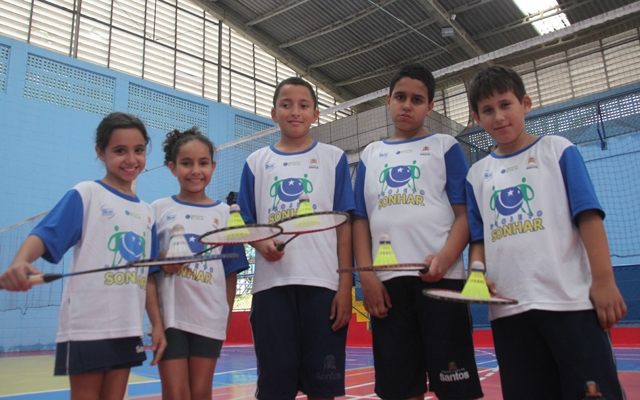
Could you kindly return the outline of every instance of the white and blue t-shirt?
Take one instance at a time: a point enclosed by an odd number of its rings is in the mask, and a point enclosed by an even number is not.
[[[109,268],[145,258],[154,258],[158,256],[155,222],[151,206],[135,197],[127,196],[100,181],[80,182],[67,193],[31,233],[42,240],[46,248],[43,258],[52,263],[58,263],[70,247],[74,249],[72,260],[68,272],[73,272],[104,268],[104,272],[98,272],[66,278],[60,309],[56,342],[80,341],[142,336],[145,295],[148,267],[113,270]]]
[[[316,212],[327,211],[351,212],[354,208],[353,196],[348,165],[345,153],[336,147],[315,141],[311,148],[301,152],[287,153],[279,151],[273,146],[260,149],[249,156],[243,169],[238,200],[242,215],[246,223],[273,224],[297,214],[298,198],[303,193],[308,194],[310,204]],[[308,285],[337,290],[339,283],[336,229],[301,235],[287,245],[283,258],[275,262],[267,262],[260,254],[256,254],[256,267],[253,285],[253,294],[275,286],[292,285]],[[286,241],[289,235],[280,235],[279,239]]]
[[[229,310],[226,289],[226,275],[248,269],[244,246],[237,245],[217,247],[203,254],[237,253],[239,258],[190,263],[176,274],[168,275],[161,271],[156,274],[159,296],[160,309],[163,317],[164,328],[174,328],[221,341],[226,338],[227,323]],[[173,225],[180,224],[185,228],[185,238],[193,254],[198,253],[205,249],[198,239],[203,233],[226,227],[229,217],[229,206],[220,202],[205,205],[183,202],[173,196],[154,201],[151,205],[156,218],[160,251],[168,249]]]
[[[533,144],[515,154],[500,156],[493,153],[472,166],[467,178],[468,212],[472,243],[483,239],[487,274],[495,283],[499,295],[519,300],[518,305],[490,306],[489,320],[521,313],[532,309],[558,311],[584,310],[593,308],[589,298],[591,277],[589,261],[575,221],[576,216],[583,211],[594,209],[603,213],[583,160],[577,148],[567,139],[557,136],[546,136],[536,140]]]
[[[465,179],[469,167],[461,147],[454,137],[435,133],[427,136],[403,141],[380,141],[369,144],[362,153],[354,190],[356,206],[355,215],[369,220],[373,260],[378,251],[380,238],[383,234],[389,235],[394,253],[399,263],[421,263],[428,255],[438,253],[445,245],[455,217],[451,204],[466,204]],[[462,257],[458,257],[444,277],[448,279],[465,279],[465,273]],[[402,276],[417,276],[415,271],[377,271],[377,276],[383,281]]]

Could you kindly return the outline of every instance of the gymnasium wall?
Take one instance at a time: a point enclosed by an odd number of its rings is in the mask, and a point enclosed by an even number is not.
[[[143,118],[151,139],[147,161],[148,172],[141,174],[137,181],[137,196],[148,202],[177,193],[180,185],[167,169],[162,166],[164,155],[161,144],[167,132],[175,128],[186,129],[197,124],[217,145],[234,139],[238,123],[251,121],[263,126],[273,126],[273,121],[234,108],[100,67],[21,42],[0,36],[0,172],[0,190],[2,201],[0,209],[0,230],[51,209],[65,193],[80,181],[101,179],[105,173],[103,164],[96,158],[94,138],[95,130],[104,115],[114,111],[130,112]],[[59,303],[62,281],[40,290],[16,295],[0,291],[0,307],[3,311],[15,302],[15,308],[0,312],[0,351],[38,350],[52,348],[57,324],[58,306],[47,306],[50,296],[54,304]],[[0,270],[7,268],[24,236],[17,240],[15,235],[0,236]],[[10,231],[23,230],[25,235],[30,231],[27,224]],[[69,264],[71,251],[62,263]],[[218,174],[213,174],[213,185]],[[25,309],[24,304],[33,305]]]

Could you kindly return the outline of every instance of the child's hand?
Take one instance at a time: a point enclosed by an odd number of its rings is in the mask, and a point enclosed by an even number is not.
[[[162,265],[161,267],[162,271],[166,273],[167,274],[173,274],[178,272],[182,269],[188,265],[186,264],[173,264],[171,265]],[[167,250],[164,250],[159,252],[159,258],[165,258],[167,254]]]
[[[165,350],[167,346],[167,342],[164,331],[164,328],[161,326],[158,327],[154,326],[152,330],[152,341],[151,348],[154,353],[153,359],[150,364],[152,366],[156,365],[161,359]]]
[[[363,302],[365,309],[373,316],[377,318],[385,318],[388,314],[388,309],[392,307],[390,297],[386,288],[382,283],[375,275],[374,273],[361,273],[360,278],[363,294],[364,301]],[[367,274],[371,274],[371,276],[367,276]]]
[[[496,287],[494,282],[489,278],[485,276],[485,280],[488,287],[488,289],[491,295],[496,295],[497,293]]]
[[[331,305],[331,309],[330,320],[334,321],[332,328],[333,331],[336,331],[348,324],[350,320],[352,311],[351,294],[351,290],[338,290],[333,300]]]
[[[286,251],[279,251],[276,247],[280,244],[284,242],[276,239],[267,239],[252,244],[253,247],[262,254],[266,261],[272,262],[280,260],[284,255]]]
[[[0,288],[10,291],[25,291],[31,288],[33,285],[28,279],[28,275],[38,275],[43,273],[37,269],[32,264],[21,261],[12,263],[7,271],[0,275]]]
[[[614,281],[602,284],[598,283],[593,283],[590,289],[590,299],[596,310],[602,329],[607,330],[611,328],[625,316],[627,312],[627,307]]]
[[[420,276],[423,281],[430,282],[436,282],[442,279],[450,267],[451,263],[445,260],[445,257],[439,254],[432,254],[427,256],[424,263],[430,267],[427,273],[420,272]]]

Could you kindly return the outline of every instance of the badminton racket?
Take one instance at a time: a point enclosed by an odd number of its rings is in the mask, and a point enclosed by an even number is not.
[[[272,238],[281,234],[283,230],[280,226],[276,225],[260,224],[246,224],[218,229],[203,234],[198,239],[201,244],[211,246],[200,252],[195,254],[198,255],[205,253],[216,247],[224,245],[249,244]]]
[[[364,266],[352,268],[342,268],[337,270],[338,273],[356,272],[363,271],[418,271],[423,273],[427,273],[429,269],[429,266],[423,263],[404,263],[400,264],[383,265],[373,266]]]
[[[79,275],[100,272],[106,272],[114,270],[152,266],[180,264],[186,264],[195,262],[199,262],[217,259],[230,259],[237,258],[238,254],[226,254],[204,255],[178,257],[156,258],[145,259],[129,262],[123,265],[111,267],[64,273],[49,273],[30,275],[27,280],[33,284],[40,284],[52,282],[62,278]],[[0,287],[1,290],[5,287]]]
[[[477,298],[462,296],[461,292],[459,291],[443,289],[423,289],[423,295],[432,298],[448,301],[464,303],[486,304],[501,305],[509,305],[518,304],[518,300],[494,295],[487,299],[485,298]]]
[[[348,222],[350,217],[347,213],[338,211],[327,211],[325,212],[320,212],[293,216],[287,219],[281,221],[275,226],[279,226],[282,230],[282,234],[291,234],[293,236],[283,243],[279,244],[276,249],[283,251],[285,247],[291,240],[295,239],[298,235],[318,232],[336,228]]]

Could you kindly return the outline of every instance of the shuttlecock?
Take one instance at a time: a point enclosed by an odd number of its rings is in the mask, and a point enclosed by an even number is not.
[[[373,266],[392,265],[398,264],[397,259],[391,246],[391,241],[389,235],[384,234],[380,236],[380,245],[375,258]]]
[[[171,230],[171,234],[169,243],[169,247],[167,251],[166,257],[182,257],[193,256],[193,253],[190,248],[185,238],[185,231],[183,226],[179,224],[175,224]]]
[[[297,215],[304,217],[296,219],[294,226],[297,227],[308,227],[316,225],[320,223],[319,218],[315,214],[313,209],[309,201],[308,195],[303,193],[299,197],[299,206],[297,211]]]
[[[232,204],[229,209],[230,214],[229,219],[227,224],[227,228],[238,227],[234,229],[228,230],[224,232],[224,237],[228,239],[242,238],[251,235],[248,229],[244,227],[245,223],[240,214],[240,207],[236,204]]]
[[[461,293],[461,297],[480,299],[490,299],[491,297],[484,277],[485,267],[483,263],[479,261],[474,261],[471,266],[471,272]]]

